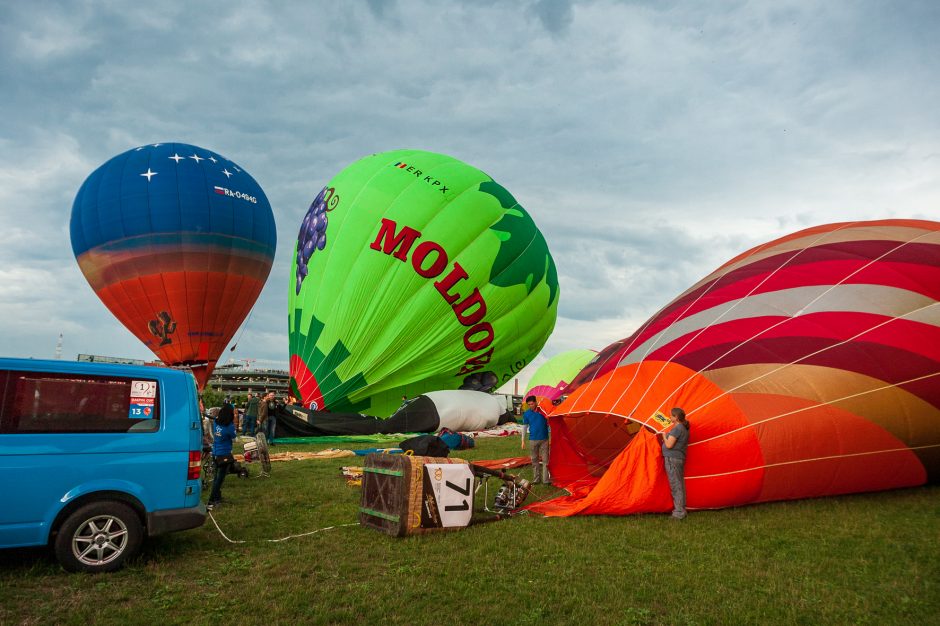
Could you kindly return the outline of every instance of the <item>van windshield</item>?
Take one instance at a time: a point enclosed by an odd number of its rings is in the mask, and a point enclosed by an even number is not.
[[[153,432],[159,429],[159,401],[158,384],[156,380],[78,374],[13,371],[0,371],[0,389],[4,390],[0,403],[0,433],[92,433]]]

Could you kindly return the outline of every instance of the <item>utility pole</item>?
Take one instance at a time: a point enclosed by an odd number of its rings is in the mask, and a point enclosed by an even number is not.
[[[57,360],[61,360],[62,350],[63,338],[63,334],[60,333],[58,337],[57,343],[56,345],[54,358]]]

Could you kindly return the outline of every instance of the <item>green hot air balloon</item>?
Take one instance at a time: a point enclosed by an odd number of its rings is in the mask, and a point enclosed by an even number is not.
[[[533,395],[539,398],[543,398],[553,401],[559,398],[564,394],[567,387],[584,367],[597,356],[597,351],[585,349],[575,349],[560,353],[550,358],[537,369],[529,381],[525,396]]]
[[[312,203],[301,226],[292,267],[289,297],[290,370],[292,391],[306,406],[338,412],[358,411],[386,417],[399,407],[403,395],[412,397],[425,391],[456,388],[489,390],[506,382],[539,352],[555,325],[559,295],[557,271],[543,236],[528,213],[508,191],[483,172],[449,156],[414,150],[403,150],[372,155],[350,165],[331,180]]]

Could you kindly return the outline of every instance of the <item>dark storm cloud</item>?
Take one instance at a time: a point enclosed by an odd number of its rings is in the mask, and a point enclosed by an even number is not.
[[[573,12],[570,0],[537,0],[533,6],[533,11],[538,17],[545,29],[553,33],[557,33],[564,32],[571,23],[573,19]]]

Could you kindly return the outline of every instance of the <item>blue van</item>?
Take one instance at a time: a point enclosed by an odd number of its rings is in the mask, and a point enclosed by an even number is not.
[[[0,548],[51,545],[62,565],[69,571],[101,572],[119,569],[140,547],[143,537],[202,526],[206,516],[205,504],[200,503],[202,432],[195,381],[190,373],[167,368],[76,362],[0,358],[0,473],[4,485],[0,507]]]

